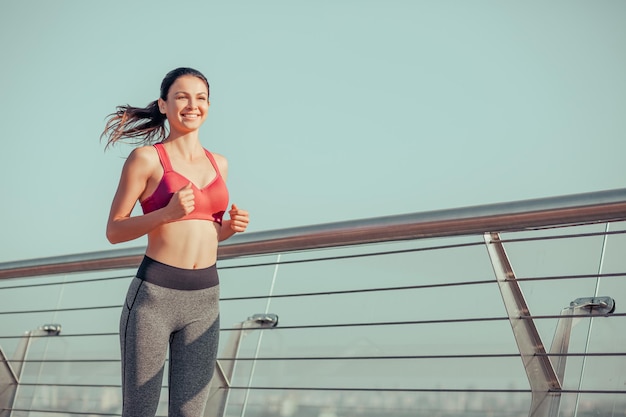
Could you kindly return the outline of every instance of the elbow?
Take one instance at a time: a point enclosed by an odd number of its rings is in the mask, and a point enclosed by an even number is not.
[[[109,242],[109,243],[114,244],[120,243],[120,241],[112,234],[108,232],[106,233],[106,237]]]
[[[108,241],[112,244],[115,244],[123,242],[122,241],[117,233],[116,234],[112,227],[108,226],[106,230],[106,237]]]

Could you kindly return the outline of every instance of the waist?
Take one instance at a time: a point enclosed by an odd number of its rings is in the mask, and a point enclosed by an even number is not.
[[[136,277],[150,283],[163,287],[180,290],[201,290],[219,285],[219,279],[216,264],[206,268],[196,269],[188,269],[180,268],[162,263],[145,255],[138,269]]]
[[[167,223],[151,231],[148,235],[148,243],[145,254],[149,257],[162,263],[184,269],[195,269],[208,267],[216,263],[220,227],[217,223],[198,220],[186,220],[178,222]]]

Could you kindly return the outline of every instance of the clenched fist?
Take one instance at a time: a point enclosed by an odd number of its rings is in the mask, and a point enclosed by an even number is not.
[[[240,209],[233,203],[229,211],[230,221],[230,227],[233,232],[244,232],[248,226],[249,220],[249,216],[248,211]]]
[[[184,187],[174,193],[170,201],[166,207],[169,215],[174,220],[179,219],[191,213],[195,208],[195,197],[193,191],[191,182]]]

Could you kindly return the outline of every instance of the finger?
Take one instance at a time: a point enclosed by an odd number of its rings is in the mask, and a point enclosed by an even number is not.
[[[247,218],[235,215],[230,217],[231,223],[239,224],[240,223],[247,223]]]
[[[187,190],[191,190],[192,186],[192,184],[190,181],[188,184],[178,190],[179,193],[183,192]]]
[[[237,208],[229,210],[229,214],[234,215],[248,216],[248,211]]]
[[[236,223],[231,223],[230,228],[231,226],[231,229],[237,232],[240,232],[246,230],[247,226],[248,225],[240,225]]]
[[[231,206],[231,211],[234,210],[238,210],[238,207],[233,203]]]
[[[195,202],[195,197],[192,192],[191,194],[180,194],[176,197],[178,197],[178,204],[182,206],[183,207],[185,207],[189,205],[193,205]]]

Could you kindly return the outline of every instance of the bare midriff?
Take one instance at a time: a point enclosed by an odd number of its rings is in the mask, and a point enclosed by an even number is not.
[[[148,244],[146,252],[147,256],[162,263],[179,268],[190,269],[200,269],[210,267],[216,263],[217,257],[218,235],[221,225],[215,222],[204,220],[184,220],[165,224],[155,229],[148,234]]]

